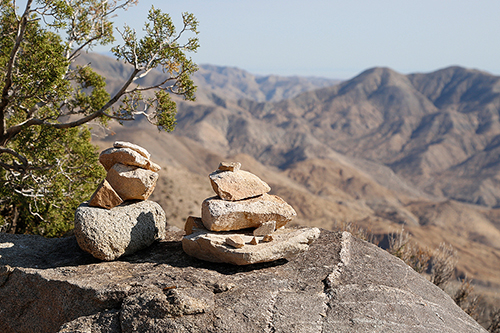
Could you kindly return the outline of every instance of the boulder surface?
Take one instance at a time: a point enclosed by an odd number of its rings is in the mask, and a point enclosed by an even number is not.
[[[167,232],[165,241],[157,242],[147,249],[114,262],[100,262],[79,248],[74,237],[55,239],[46,239],[39,236],[0,234],[0,264],[6,277],[0,285],[0,332],[98,332],[117,333],[140,332],[342,332],[487,332],[457,306],[450,297],[398,259],[373,245],[352,237],[349,233],[336,233],[323,230],[318,240],[311,244],[309,250],[288,261],[241,266],[205,262],[189,256],[183,252],[180,241],[182,233]]]
[[[145,248],[149,246],[156,240],[163,238],[166,228],[166,218],[165,213],[158,203],[150,201],[141,201],[137,202],[129,202],[108,210],[96,207],[91,207],[86,203],[81,204],[77,209],[75,213],[75,227],[74,232],[79,245],[84,250],[90,253],[95,257],[102,260],[114,260],[124,255],[128,255]]]

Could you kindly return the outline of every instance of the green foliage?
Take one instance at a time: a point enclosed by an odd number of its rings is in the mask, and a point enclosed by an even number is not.
[[[103,107],[109,99],[111,97],[105,88],[106,84],[104,78],[95,72],[89,67],[82,67],[78,66],[74,73],[74,79],[79,85],[74,94],[74,98],[70,101],[72,109],[81,109],[85,115],[90,115]],[[101,120],[106,121],[105,115],[101,116]]]
[[[13,174],[0,169],[1,180],[2,184],[0,191],[2,215],[6,215],[16,207],[19,213],[16,229],[20,233],[33,233],[53,237],[63,234],[71,228],[75,210],[79,204],[88,199],[91,194],[105,175],[105,170],[99,165],[95,147],[90,142],[90,131],[85,126],[59,130],[48,126],[40,126],[24,131],[13,140],[11,146],[31,160],[35,160],[40,162],[39,168],[21,177],[17,177]]]
[[[90,143],[90,133],[85,124],[95,121],[105,124],[112,118],[120,122],[134,120],[137,115],[142,115],[160,130],[171,131],[175,128],[176,105],[169,94],[181,95],[185,100],[194,100],[195,87],[190,77],[198,68],[185,53],[196,51],[199,46],[197,37],[190,37],[183,42],[185,32],[197,36],[198,22],[192,14],[184,13],[182,29],[177,33],[170,16],[153,7],[150,11],[144,30],[145,36],[138,40],[135,31],[126,26],[120,34],[124,43],[112,49],[117,58],[131,66],[133,72],[112,97],[106,90],[105,79],[88,66],[71,66],[81,51],[99,44],[104,45],[114,42],[113,25],[109,19],[116,11],[136,4],[138,0],[36,0],[27,0],[25,10],[19,13],[12,0],[0,0],[0,230],[56,236],[60,235],[70,228],[76,206],[88,199],[104,175],[104,171],[98,163],[96,148]],[[158,69],[164,72],[164,80],[155,85],[143,87],[134,84],[137,80]]]
[[[152,108],[157,111],[153,114],[146,115],[148,120],[160,130],[173,131],[175,124],[176,104],[166,92],[183,96],[185,100],[195,101],[196,87],[190,77],[198,70],[197,66],[184,52],[189,51],[195,52],[199,48],[198,38],[189,38],[185,44],[180,45],[180,37],[187,31],[198,34],[196,18],[191,14],[183,13],[183,30],[177,35],[171,17],[152,7],[148,17],[149,21],[144,28],[145,36],[139,40],[136,31],[126,26],[121,34],[124,41],[123,45],[113,47],[112,51],[117,58],[122,59],[135,67],[136,78],[142,77],[153,69],[160,68],[166,75],[165,80],[159,83],[154,87],[158,88],[153,97],[144,99],[141,92],[152,89],[148,87],[138,87],[130,91],[129,95],[123,99],[121,104],[118,108],[114,108],[113,116],[125,120],[132,119],[143,102],[146,109]]]

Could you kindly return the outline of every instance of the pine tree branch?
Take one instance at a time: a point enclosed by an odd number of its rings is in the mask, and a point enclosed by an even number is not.
[[[6,109],[10,101],[9,93],[12,86],[13,81],[12,79],[14,66],[26,29],[28,22],[29,15],[31,11],[31,5],[34,0],[27,0],[26,8],[21,18],[18,22],[15,42],[14,46],[11,51],[5,74],[5,80],[0,101],[0,145],[4,145],[4,137],[6,134],[6,116],[5,118]]]

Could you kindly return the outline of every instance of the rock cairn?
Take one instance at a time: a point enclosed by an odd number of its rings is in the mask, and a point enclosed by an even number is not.
[[[150,153],[145,149],[132,143],[117,141],[112,147],[101,152],[99,160],[107,172],[107,176],[100,184],[88,202],[82,203],[75,212],[75,235],[81,248],[101,260],[114,260],[124,255],[128,255],[151,245],[155,240],[163,238],[166,230],[166,214],[158,203],[147,200],[154,190],[158,177],[158,172],[161,168],[150,160]]]
[[[112,147],[101,152],[99,160],[107,172],[107,176],[101,183],[90,199],[89,206],[96,207],[100,207],[110,209],[118,205],[127,200],[147,200],[154,190],[158,177],[158,172],[161,168],[150,160],[150,155],[147,150],[137,145],[128,142],[116,141]]]
[[[206,261],[229,263],[239,265],[244,265],[272,261],[285,258],[289,258],[308,249],[309,245],[320,235],[319,228],[286,229],[285,225],[296,216],[295,210],[279,196],[266,194],[271,190],[268,184],[252,173],[240,169],[242,165],[238,162],[229,163],[222,162],[217,170],[209,175],[212,187],[217,196],[206,198],[202,204],[201,218],[190,216],[187,220],[185,226],[186,235],[181,242],[185,252],[190,255]]]

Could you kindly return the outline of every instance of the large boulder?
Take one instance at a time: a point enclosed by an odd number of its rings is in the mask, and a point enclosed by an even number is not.
[[[98,332],[117,333],[140,332],[318,332],[483,332],[487,332],[456,305],[448,295],[413,270],[402,261],[373,245],[352,237],[349,233],[336,233],[323,230],[318,240],[311,244],[308,250],[289,260],[244,266],[205,262],[189,256],[183,252],[180,240],[183,234],[168,232],[166,240],[155,243],[147,249],[114,262],[100,262],[79,248],[75,238],[47,239],[39,236],[0,234],[0,267],[4,267],[6,277],[0,285],[0,332]]]
[[[262,224],[269,221],[276,221],[276,228],[280,228],[292,220],[296,215],[295,210],[281,198],[275,195],[264,194],[258,197],[236,201],[225,201],[218,197],[207,198],[202,204],[202,222],[208,230],[215,231],[225,231],[238,230],[248,228],[257,228]]]
[[[166,218],[165,213],[159,204],[151,201],[128,202],[108,210],[106,209],[91,207],[86,203],[81,204],[77,209],[75,213],[75,236],[81,248],[91,254],[96,258],[109,261],[114,260],[124,255],[128,255],[145,248],[149,246],[155,241],[164,237],[166,229]]]

